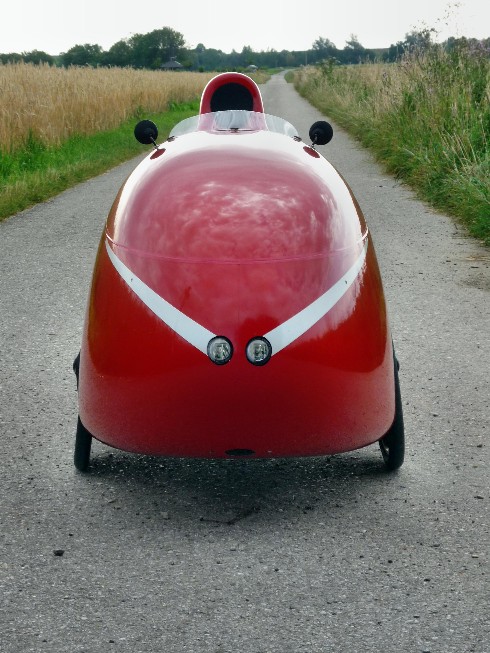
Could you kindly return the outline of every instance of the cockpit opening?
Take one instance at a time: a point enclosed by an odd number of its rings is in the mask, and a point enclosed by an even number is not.
[[[211,112],[225,111],[234,109],[250,111],[253,111],[253,98],[251,93],[248,88],[240,84],[231,82],[224,84],[215,90],[211,98]]]

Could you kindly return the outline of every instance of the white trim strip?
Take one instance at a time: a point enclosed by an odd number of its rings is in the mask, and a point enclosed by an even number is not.
[[[138,297],[151,311],[180,336],[207,356],[207,348],[209,341],[217,335],[210,331],[187,316],[161,297],[135,275],[114,253],[106,240],[105,244],[108,255],[117,272]],[[367,239],[358,258],[342,278],[338,281],[326,292],[308,306],[282,324],[263,336],[272,344],[272,356],[276,354],[301,336],[328,313],[346,293],[354,282],[364,265],[368,243]]]
[[[203,353],[207,355],[207,347],[210,340],[217,336],[187,316],[161,297],[135,275],[114,253],[106,240],[105,244],[108,255],[115,268],[121,277],[139,298],[151,311],[180,336]]]
[[[339,281],[338,281],[326,292],[304,309],[277,327],[263,336],[272,344],[272,355],[276,354],[301,336],[329,312],[344,295],[354,282],[362,268],[366,257],[367,247],[368,242],[367,239],[359,257],[354,264]]]

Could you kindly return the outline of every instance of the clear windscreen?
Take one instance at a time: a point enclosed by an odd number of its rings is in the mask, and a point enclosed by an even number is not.
[[[198,131],[220,132],[265,131],[269,131],[292,137],[297,137],[298,133],[294,126],[285,120],[281,118],[267,114],[242,110],[228,110],[218,112],[201,114],[184,120],[177,124],[170,133],[170,137],[174,137]]]

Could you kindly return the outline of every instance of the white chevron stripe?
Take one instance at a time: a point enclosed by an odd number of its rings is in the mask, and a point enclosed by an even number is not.
[[[110,259],[118,273],[122,278],[141,300],[151,311],[179,335],[200,351],[207,355],[207,346],[210,340],[216,335],[193,320],[177,309],[157,294],[134,274],[114,253],[106,240],[106,249]]]
[[[121,277],[150,310],[180,336],[207,356],[207,347],[210,340],[216,335],[187,316],[161,297],[135,275],[114,253],[106,240],[106,249],[109,257],[115,268]],[[345,294],[354,282],[362,268],[366,257],[368,241],[366,241],[358,258],[345,275],[326,292],[304,309],[274,329],[263,336],[271,343],[273,356],[297,339],[327,314]]]
[[[354,264],[339,281],[335,283],[332,287],[317,299],[304,309],[277,327],[263,336],[271,343],[273,355],[277,353],[297,339],[302,335],[322,318],[326,315],[345,294],[357,277],[364,264],[367,250],[367,238],[359,257]]]

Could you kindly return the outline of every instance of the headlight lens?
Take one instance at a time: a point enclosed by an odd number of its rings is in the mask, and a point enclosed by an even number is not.
[[[246,348],[246,355],[249,362],[257,366],[265,365],[270,359],[272,355],[272,347],[270,343],[266,338],[260,337],[256,337],[250,340]]]
[[[231,360],[233,353],[233,347],[231,342],[225,337],[221,336],[218,336],[213,338],[209,341],[207,349],[208,355],[212,362],[218,365],[223,365],[227,363]]]

